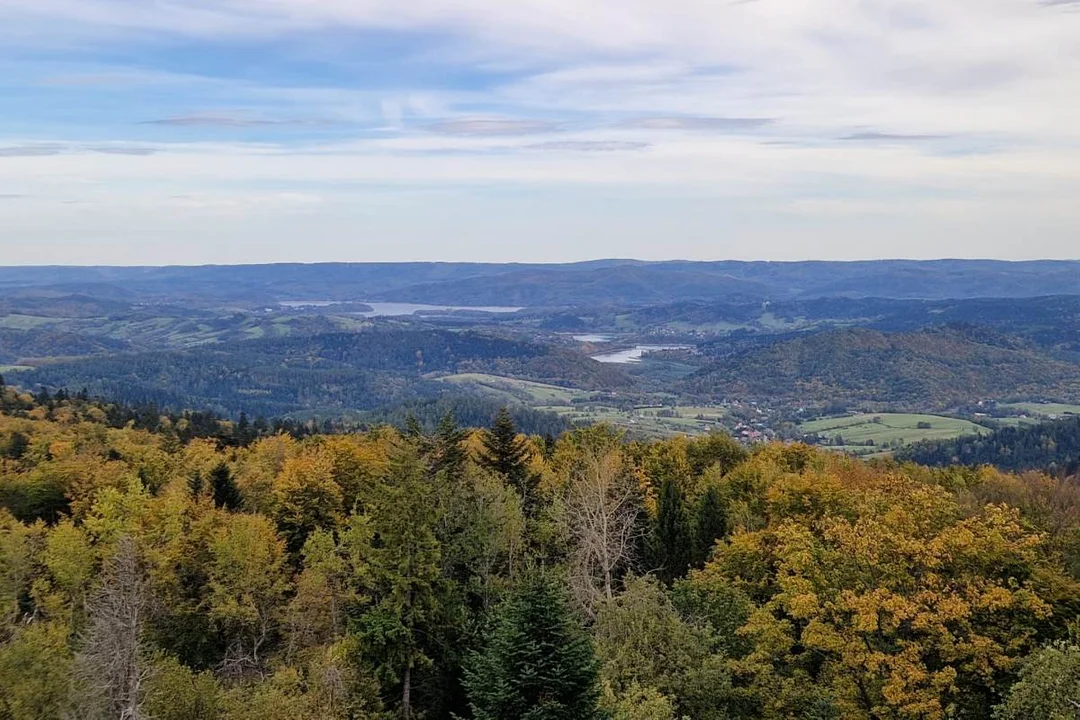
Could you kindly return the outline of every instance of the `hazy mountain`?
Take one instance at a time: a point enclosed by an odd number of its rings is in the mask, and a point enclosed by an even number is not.
[[[599,303],[638,305],[684,300],[778,300],[832,296],[914,298],[1024,297],[1080,294],[1080,261],[1011,262],[982,260],[823,262],[646,262],[627,260],[605,260],[570,264],[399,263],[348,263],[175,267],[52,267],[0,268],[0,293],[26,287],[47,287],[58,292],[109,286],[146,300],[204,302],[225,300],[258,303],[289,299],[382,300],[467,305],[514,305],[559,306]]]

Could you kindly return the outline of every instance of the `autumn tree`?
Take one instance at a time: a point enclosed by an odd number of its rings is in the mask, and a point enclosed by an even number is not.
[[[145,709],[152,720],[219,720],[224,717],[223,691],[216,677],[209,671],[195,672],[170,656],[164,656],[157,659],[146,685]]]
[[[792,704],[806,705],[809,696],[827,690],[843,718],[915,717],[933,720],[948,717],[986,717],[997,693],[1052,612],[1039,589],[1063,581],[1040,560],[1041,537],[1026,530],[1016,510],[990,505],[965,518],[944,489],[848,460],[809,456],[775,476],[765,490],[766,528],[731,536],[694,582],[732,584],[746,592],[756,605],[740,632],[755,648],[739,662],[739,671],[758,681],[764,717]],[[800,677],[803,696],[787,692]]]
[[[211,555],[209,573],[207,606],[211,618],[225,635],[229,644],[225,669],[234,673],[242,673],[261,666],[265,660],[264,650],[278,631],[288,584],[285,568],[285,544],[276,534],[273,524],[265,516],[240,514],[233,516],[215,532],[210,548]]]
[[[618,576],[632,564],[634,550],[642,530],[639,521],[641,502],[640,486],[627,461],[618,437],[605,428],[595,428],[572,435],[557,459],[565,476],[565,486],[562,497],[564,520],[572,543],[571,560],[571,582],[578,600],[587,608],[592,608],[598,600],[612,598]]]
[[[303,549],[303,568],[295,583],[295,595],[289,604],[285,619],[290,654],[307,648],[328,644],[343,636],[346,628],[347,615],[360,600],[353,587],[353,570],[345,549],[338,546],[331,532],[316,530],[307,540]]]
[[[38,621],[18,627],[0,645],[0,717],[12,720],[39,720],[43,718],[63,718],[72,710],[72,655],[69,647],[71,638],[70,626],[64,621]]]
[[[320,449],[314,449],[286,460],[280,474],[273,480],[273,513],[290,553],[298,553],[309,535],[317,529],[332,529],[339,523],[342,512],[342,493],[334,478],[333,463],[331,456]]]

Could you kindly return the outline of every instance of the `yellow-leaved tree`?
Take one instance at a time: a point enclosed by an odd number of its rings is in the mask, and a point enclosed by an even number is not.
[[[987,505],[964,514],[949,492],[893,469],[879,469],[853,461],[819,456],[792,464],[785,449],[771,448],[772,457],[760,459],[777,469],[760,488],[764,527],[737,532],[691,582],[703,587],[727,582],[752,599],[755,607],[739,632],[754,648],[732,665],[739,679],[760,689],[761,717],[803,717],[808,689],[828,689],[829,714],[853,720],[887,718],[986,718],[1019,658],[1031,649],[1038,629],[1051,616],[1051,606],[1038,592],[1051,568],[1042,560],[1043,537],[1023,525],[1019,512],[1004,505]]]

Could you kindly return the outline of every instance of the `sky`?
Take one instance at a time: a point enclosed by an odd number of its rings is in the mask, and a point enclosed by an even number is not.
[[[569,261],[606,257],[662,259],[1080,258],[1080,0],[0,0],[0,264],[170,264],[406,260]]]

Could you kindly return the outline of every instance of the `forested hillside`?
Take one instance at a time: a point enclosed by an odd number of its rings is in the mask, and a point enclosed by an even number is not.
[[[1025,470],[1029,469],[1050,470],[1064,474],[1072,474],[1080,471],[1080,417],[1033,425],[1002,428],[982,437],[963,437],[953,440],[918,443],[899,452],[899,457],[926,465],[941,466],[958,464],[975,465],[991,465],[1008,470]]]
[[[460,430],[448,417],[434,433],[384,428],[342,435],[180,436],[164,419],[153,431],[110,424],[90,404],[32,398],[5,387],[0,397],[0,716],[12,720],[117,717],[163,720],[508,719],[726,720],[948,718],[1019,720],[1070,706],[1073,690],[1044,669],[1076,673],[1080,649],[1067,644],[1080,604],[1080,515],[1076,486],[1032,473],[874,465],[800,446],[764,445],[749,452],[725,436],[629,443],[603,425],[544,440],[519,435],[505,414],[487,430]]]
[[[478,332],[412,328],[392,326],[369,327],[355,333],[332,333],[219,344],[182,350],[121,355],[48,364],[18,377],[23,385],[87,389],[93,394],[174,408],[205,407],[230,416],[242,411],[252,415],[276,416],[299,412],[336,413],[384,408],[441,394],[446,386],[428,380],[428,373],[485,372],[583,388],[617,388],[631,386],[632,380],[617,368],[561,348]]]
[[[748,349],[729,353],[686,380],[687,387],[697,392],[736,397],[783,399],[804,403],[875,404],[899,407],[948,408],[990,398],[1050,397],[1068,400],[1080,398],[1080,365],[1051,358],[1012,338],[972,327],[948,327],[913,333],[883,333],[867,329],[837,329],[776,341],[749,339]],[[715,345],[723,351],[723,342]]]
[[[0,364],[14,364],[28,359],[56,357],[72,357],[109,354],[122,352],[127,349],[127,344],[121,341],[91,337],[69,333],[31,330],[25,331],[0,328]]]

